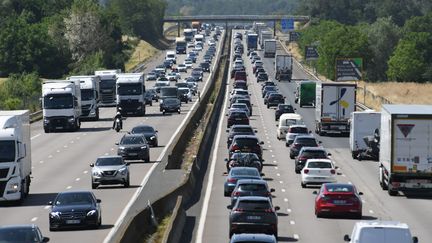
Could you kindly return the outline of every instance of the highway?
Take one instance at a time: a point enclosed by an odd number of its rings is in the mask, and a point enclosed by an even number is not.
[[[300,175],[294,173],[294,161],[288,157],[289,148],[285,147],[285,142],[276,139],[276,123],[274,119],[274,109],[269,109],[264,106],[260,88],[261,84],[256,81],[249,58],[244,53],[243,57],[248,75],[249,90],[251,94],[251,100],[253,104],[254,114],[251,118],[251,125],[258,131],[257,135],[263,143],[265,164],[263,171],[270,188],[275,188],[273,203],[281,208],[278,219],[279,242],[321,242],[326,243],[343,242],[343,236],[351,233],[354,223],[359,220],[347,218],[317,218],[314,214],[314,198],[313,191],[320,188],[316,187],[300,188]],[[420,197],[400,195],[396,197],[390,197],[387,192],[382,190],[378,182],[378,163],[371,161],[358,161],[352,159],[347,137],[322,137],[315,134],[322,144],[332,155],[332,159],[339,168],[337,178],[338,182],[353,183],[363,194],[363,220],[394,220],[407,223],[410,227],[412,234],[419,237],[419,242],[432,242],[432,233],[429,222],[432,217],[432,205],[430,196]],[[229,242],[229,211],[226,207],[230,201],[229,197],[223,197],[223,186],[226,177],[222,174],[226,171],[224,159],[228,156],[226,145],[226,117],[222,115],[213,147],[213,152],[205,179],[199,202],[187,211],[188,218],[195,218],[196,223],[192,233],[182,237],[192,242],[205,243]],[[281,82],[277,84],[280,92],[286,96],[287,102],[294,104],[295,82]],[[314,108],[301,108],[296,104],[297,113],[302,115],[305,122],[310,130],[314,132]],[[270,78],[274,80],[274,58],[263,58],[265,68]],[[293,79],[311,79],[295,62]],[[223,114],[227,113],[227,101],[228,95],[226,94]],[[285,52],[279,46],[278,52]],[[263,57],[263,52],[259,50],[259,55]],[[233,89],[230,82],[229,90]],[[243,36],[244,43],[246,38]]]
[[[0,225],[19,224],[26,224],[33,223],[39,226],[45,236],[50,237],[50,242],[102,242],[116,223],[125,207],[133,198],[135,193],[139,192],[146,176],[158,161],[171,138],[198,98],[195,96],[192,103],[182,104],[181,114],[174,113],[163,116],[159,109],[159,103],[153,102],[153,106],[146,106],[146,115],[142,117],[128,117],[123,123],[123,130],[118,133],[111,129],[113,123],[112,118],[115,114],[115,108],[101,108],[100,113],[101,120],[94,122],[82,122],[81,129],[76,132],[43,133],[42,121],[31,124],[31,132],[33,177],[29,195],[21,206],[0,206]],[[159,147],[150,149],[151,163],[142,163],[142,161],[131,161],[130,169],[131,177],[131,188],[124,188],[120,186],[103,186],[93,191],[97,197],[102,200],[102,226],[97,230],[63,230],[49,233],[48,216],[50,209],[47,203],[55,198],[57,193],[67,190],[91,190],[90,163],[94,162],[97,157],[104,155],[114,155],[118,153],[116,144],[125,133],[138,124],[146,124],[151,125],[159,131]],[[159,52],[146,66],[145,72],[148,72],[163,62],[166,52]],[[206,42],[205,47],[194,66],[198,66],[202,59],[205,51],[208,47]],[[177,55],[177,64],[182,63],[187,55]],[[146,88],[152,88],[155,81],[146,81]],[[190,75],[192,70],[188,70],[187,74],[182,73],[182,78]],[[205,82],[199,82],[199,90],[203,89]],[[207,80],[209,74],[205,72],[203,80]],[[218,40],[218,48],[221,46]],[[175,84],[172,80],[171,85]]]

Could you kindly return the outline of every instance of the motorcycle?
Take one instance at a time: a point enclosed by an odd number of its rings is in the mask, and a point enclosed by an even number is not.
[[[255,167],[260,172],[262,171],[262,167],[263,167],[262,163],[255,154],[253,156],[248,153],[244,153],[240,156],[234,157],[229,158],[231,159],[226,159],[226,164],[227,172],[229,173],[230,169],[236,167]]]
[[[121,122],[120,118],[116,118],[114,128],[116,132],[119,132],[121,129]]]

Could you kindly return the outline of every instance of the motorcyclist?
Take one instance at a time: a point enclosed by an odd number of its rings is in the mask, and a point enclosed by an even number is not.
[[[121,113],[122,112],[118,111],[115,116],[114,119],[114,120],[113,124],[112,129],[115,129],[115,127],[117,119],[119,119],[119,126],[121,131],[122,127],[123,123],[122,125],[122,118]]]

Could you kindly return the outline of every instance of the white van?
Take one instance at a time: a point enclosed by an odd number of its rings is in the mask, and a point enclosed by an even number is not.
[[[167,51],[166,55],[165,60],[172,60],[173,63],[176,64],[176,52],[174,51]]]
[[[277,138],[280,139],[285,139],[286,134],[288,133],[289,127],[289,126],[294,125],[302,125],[305,123],[304,122],[301,115],[294,113],[284,113],[286,114],[282,114],[279,119],[279,124],[275,126],[277,126]]]
[[[351,236],[347,235],[344,236],[344,241],[352,243],[369,243],[373,242],[386,243],[418,243],[418,237],[412,237],[410,230],[407,224],[394,221],[381,221],[375,220],[373,221],[363,221],[357,222],[354,226]]]

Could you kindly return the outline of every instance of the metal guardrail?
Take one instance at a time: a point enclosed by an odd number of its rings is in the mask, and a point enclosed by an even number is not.
[[[42,119],[43,115],[43,114],[42,110],[41,110],[30,114],[30,122],[32,123],[41,119]]]
[[[292,19],[295,21],[299,21],[306,22],[310,20],[310,16],[290,15],[198,15],[196,16],[168,16],[164,18],[163,22],[173,22],[199,21],[267,21],[287,19]]]

